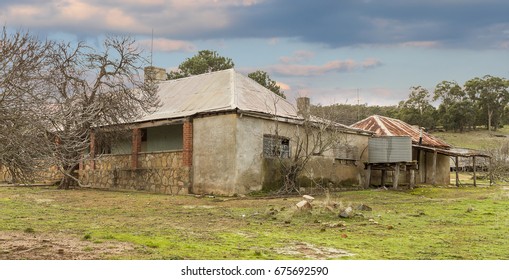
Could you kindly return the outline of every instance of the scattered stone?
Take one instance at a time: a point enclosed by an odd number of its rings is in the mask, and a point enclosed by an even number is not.
[[[469,211],[469,213],[474,211],[475,209],[473,207],[469,207],[467,210],[468,213]]]
[[[358,217],[364,218],[364,214],[362,213],[355,213],[355,216]]]
[[[378,222],[371,218],[367,221],[369,222],[376,225],[377,223],[378,225]]]
[[[343,233],[342,235],[341,233],[341,238],[347,238],[348,236],[348,235]]]
[[[367,205],[363,204],[361,204],[355,208],[357,209],[355,210],[364,211],[372,211],[372,208]]]
[[[346,208],[340,212],[339,217],[344,218],[349,218],[351,217],[353,213],[353,209],[350,207],[348,207]]]
[[[325,224],[324,225],[330,228],[335,228],[346,227],[346,224],[345,224],[341,222],[337,223],[333,223]]]
[[[389,226],[388,224],[387,229],[390,230],[394,229],[394,226],[390,225]]]
[[[58,251],[58,254],[64,254],[64,249],[58,249],[57,253]]]
[[[306,200],[301,200],[303,201],[298,202],[296,205],[299,210],[308,210],[312,209],[312,205]]]
[[[307,195],[303,195],[303,198],[310,203],[315,199],[314,197]]]
[[[320,230],[321,232],[325,232],[326,230],[325,226],[324,228],[323,226]]]

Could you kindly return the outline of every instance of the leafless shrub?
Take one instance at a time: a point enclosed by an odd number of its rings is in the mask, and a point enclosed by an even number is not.
[[[491,157],[490,162],[491,160],[488,174],[493,181],[502,181],[507,182],[509,179],[509,143],[505,143],[500,145],[496,148],[494,148],[487,150],[487,154]]]

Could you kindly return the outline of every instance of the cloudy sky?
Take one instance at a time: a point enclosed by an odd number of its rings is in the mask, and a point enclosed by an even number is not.
[[[84,40],[96,45],[107,34],[131,34],[150,53],[153,31],[153,65],[171,69],[203,49],[215,50],[221,55],[232,58],[238,71],[245,73],[260,69],[268,72],[274,80],[278,81],[289,97],[308,96],[315,103],[325,104],[340,103],[354,104],[358,102],[373,105],[392,105],[406,98],[411,86],[420,85],[432,90],[436,84],[444,80],[454,80],[461,84],[469,79],[487,74],[509,78],[509,1],[503,0],[316,0],[310,1],[288,0],[0,0],[0,21],[10,29],[27,29],[44,37],[67,40]]]

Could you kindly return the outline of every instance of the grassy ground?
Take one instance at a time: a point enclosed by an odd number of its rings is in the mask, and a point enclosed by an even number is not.
[[[38,187],[0,187],[0,259],[386,259],[509,259],[507,231],[509,224],[509,189],[503,187],[475,188],[471,187],[451,188],[422,187],[406,191],[370,190],[336,193],[326,196],[316,197],[312,211],[299,211],[295,206],[300,197],[266,199],[175,196],[126,192],[114,192],[84,189],[68,191]],[[356,215],[350,218],[338,218],[339,210],[352,206]],[[371,207],[372,211],[354,210],[361,204]]]
[[[479,128],[478,130],[465,132],[466,133],[450,132],[434,132],[433,135],[438,137],[450,144],[457,147],[467,148],[481,150],[487,150],[487,149],[499,147],[500,145],[509,141],[509,125],[496,131],[492,131],[490,132],[485,129]]]

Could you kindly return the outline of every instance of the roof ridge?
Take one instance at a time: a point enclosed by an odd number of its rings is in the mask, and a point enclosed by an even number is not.
[[[211,75],[222,72],[231,71],[235,73],[236,73],[235,69],[234,68],[230,68],[228,69],[220,70],[208,72],[200,74],[192,75],[185,77],[174,79],[170,79],[159,81],[161,83],[165,83],[188,79],[201,76]]]
[[[392,132],[385,126],[381,120],[379,115],[374,115],[373,117],[377,123],[388,136],[394,136]]]

